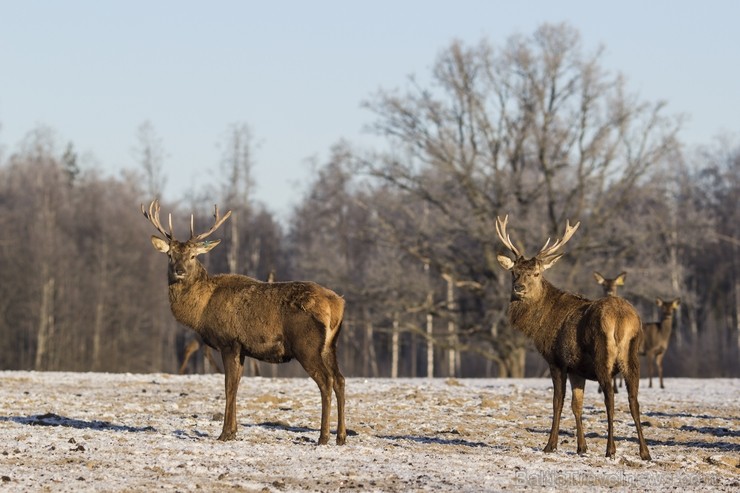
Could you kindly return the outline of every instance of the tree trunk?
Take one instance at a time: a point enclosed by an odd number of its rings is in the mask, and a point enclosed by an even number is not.
[[[98,288],[93,331],[92,352],[92,366],[95,371],[102,371],[102,335],[104,330],[105,308],[105,298],[108,288],[108,275],[107,268],[108,246],[107,241],[103,237],[101,248],[101,257],[99,265],[98,280]]]
[[[430,312],[426,316],[426,323],[427,345],[427,365],[426,374],[427,378],[434,378],[434,353],[433,330],[433,316]],[[430,297],[431,299],[431,292]]]
[[[369,313],[366,308],[364,315],[365,315],[364,346],[365,348],[363,360],[363,373],[365,376],[378,377],[378,370],[376,354],[374,346],[374,328],[372,322],[369,317]]]
[[[393,319],[392,339],[391,358],[391,378],[398,378],[399,352],[399,322],[397,312]]]
[[[44,266],[42,270],[47,274],[43,275],[45,280],[42,289],[42,296],[39,314],[39,322],[37,332],[37,344],[34,368],[38,371],[46,370],[48,365],[49,355],[48,355],[50,344],[54,331],[54,301],[55,279],[48,276],[48,266]]]
[[[460,366],[459,353],[456,348],[457,344],[456,326],[452,318],[452,315],[455,309],[454,290],[454,280],[452,276],[448,275],[443,275],[443,277],[447,283],[447,297],[446,302],[448,314],[448,342],[449,346],[448,353],[448,377],[454,377],[460,374]]]

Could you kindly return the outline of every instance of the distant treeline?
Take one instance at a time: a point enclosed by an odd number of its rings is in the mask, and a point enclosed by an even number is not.
[[[524,337],[506,324],[510,277],[495,260],[502,247],[495,234],[495,217],[509,214],[520,249],[533,256],[546,236],[558,237],[567,219],[582,222],[564,257],[547,277],[558,286],[593,298],[603,294],[592,271],[611,277],[628,272],[619,293],[634,304],[646,322],[658,320],[655,298],[682,298],[664,365],[666,376],[740,376],[740,213],[740,147],[725,139],[688,152],[680,140],[681,118],[667,114],[664,103],[647,102],[630,93],[622,76],[609,74],[600,64],[600,54],[583,51],[579,34],[567,25],[544,25],[531,36],[511,37],[505,45],[451,43],[437,58],[426,83],[411,79],[402,89],[375,93],[364,103],[383,149],[361,149],[348,142],[338,143],[315,173],[301,201],[284,224],[253,198],[251,134],[247,124],[231,125],[219,174],[224,182],[185,193],[177,200],[162,197],[164,146],[148,121],[138,130],[137,168],[114,179],[80,163],[72,143],[61,150],[49,129],[32,129],[17,149],[0,154],[0,368],[17,369],[135,372],[175,371],[191,333],[176,324],[168,308],[165,258],[153,250],[149,238],[155,232],[138,206],[161,197],[163,214],[172,213],[175,233],[189,234],[190,213],[202,228],[210,224],[214,203],[235,213],[216,235],[223,243],[203,257],[209,271],[241,273],[265,280],[311,279],[346,297],[345,322],[338,352],[346,376],[540,376],[548,370]],[[292,363],[281,367],[259,364],[263,375],[303,375]]]

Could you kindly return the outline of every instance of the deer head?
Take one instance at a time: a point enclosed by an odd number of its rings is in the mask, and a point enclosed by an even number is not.
[[[190,238],[184,242],[176,240],[173,231],[171,214],[169,214],[169,233],[165,230],[161,223],[159,215],[160,211],[159,201],[155,200],[150,204],[148,211],[141,204],[141,210],[144,215],[165,238],[154,235],[150,238],[155,249],[168,255],[169,260],[168,277],[170,284],[185,280],[193,276],[202,267],[196,257],[209,251],[219,244],[221,240],[209,241],[205,239],[219,228],[232,215],[230,210],[224,216],[219,218],[218,206],[214,206],[214,225],[207,231],[198,235],[194,234],[194,218],[191,214],[190,229]]]
[[[678,309],[680,305],[680,298],[677,298],[671,301],[663,301],[659,296],[656,300],[656,305],[660,308],[661,316],[661,320],[665,320],[671,318],[674,311]]]
[[[497,233],[502,242],[515,256],[514,260],[503,254],[498,254],[497,259],[501,265],[512,273],[512,298],[522,300],[536,300],[541,298],[543,287],[542,273],[554,265],[564,254],[558,252],[571,238],[581,223],[579,222],[572,226],[567,222],[563,238],[556,241],[551,245],[549,238],[536,256],[528,259],[515,247],[506,230],[508,219],[508,214],[503,221],[497,217],[496,227]]]
[[[594,271],[593,275],[597,283],[602,286],[605,296],[617,296],[617,288],[624,285],[626,277],[626,272],[620,273],[617,277],[612,279],[603,277],[599,272]]]

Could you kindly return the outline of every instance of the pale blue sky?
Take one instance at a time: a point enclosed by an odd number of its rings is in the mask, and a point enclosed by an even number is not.
[[[427,76],[437,54],[456,38],[472,45],[485,37],[498,46],[514,33],[529,35],[543,22],[568,22],[580,31],[586,51],[605,45],[604,68],[627,75],[629,89],[648,101],[667,100],[669,113],[688,115],[682,136],[688,145],[710,144],[719,134],[740,132],[740,1],[487,1],[465,0],[284,1],[0,0],[0,148],[5,158],[14,151],[25,134],[42,124],[56,130],[60,150],[70,140],[86,159],[112,175],[138,166],[132,156],[138,125],[149,119],[164,143],[168,199],[180,199],[187,190],[212,182],[222,154],[219,146],[230,123],[248,122],[259,144],[255,157],[258,199],[284,218],[298,201],[311,174],[308,159],[326,160],[330,147],[342,138],[360,144],[370,141],[362,129],[373,117],[360,104],[378,89],[404,87],[408,75]]]

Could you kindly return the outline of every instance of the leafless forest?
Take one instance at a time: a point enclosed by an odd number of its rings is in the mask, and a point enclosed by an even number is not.
[[[544,25],[529,36],[514,36],[501,46],[482,41],[473,47],[454,42],[442,49],[423,78],[399,81],[399,89],[380,90],[365,100],[368,130],[377,136],[378,148],[362,148],[350,142],[337,142],[325,163],[320,163],[292,215],[281,223],[267,207],[254,200],[252,127],[245,123],[230,124],[222,162],[213,164],[217,181],[173,198],[161,197],[165,143],[158,139],[154,123],[146,122],[130,137],[138,164],[122,176],[109,177],[77,155],[75,142],[56,142],[53,128],[33,128],[21,143],[1,143],[0,165],[0,369],[123,372],[174,372],[192,334],[175,322],[167,301],[166,261],[150,247],[151,226],[142,216],[138,206],[160,196],[164,213],[172,211],[175,229],[186,233],[191,212],[197,225],[209,225],[214,203],[235,213],[219,234],[224,242],[203,258],[210,272],[238,272],[261,279],[316,281],[345,296],[345,321],[339,348],[340,367],[348,377],[542,376],[547,368],[523,336],[507,325],[505,313],[510,297],[510,275],[498,266],[496,255],[502,248],[493,227],[497,216],[509,214],[525,253],[531,254],[548,235],[556,238],[568,219],[582,223],[565,256],[547,277],[558,286],[589,297],[603,296],[592,272],[612,277],[623,271],[628,274],[619,294],[635,304],[644,321],[659,321],[655,298],[681,299],[664,365],[665,377],[740,377],[740,213],[740,145],[731,137],[719,138],[701,148],[688,148],[679,140],[684,115],[674,115],[663,101],[644,101],[630,89],[626,78],[603,68],[601,49],[581,45],[579,33],[567,25]],[[303,372],[293,364],[251,366],[267,376],[293,376]],[[200,359],[191,363],[190,371],[211,370]]]

